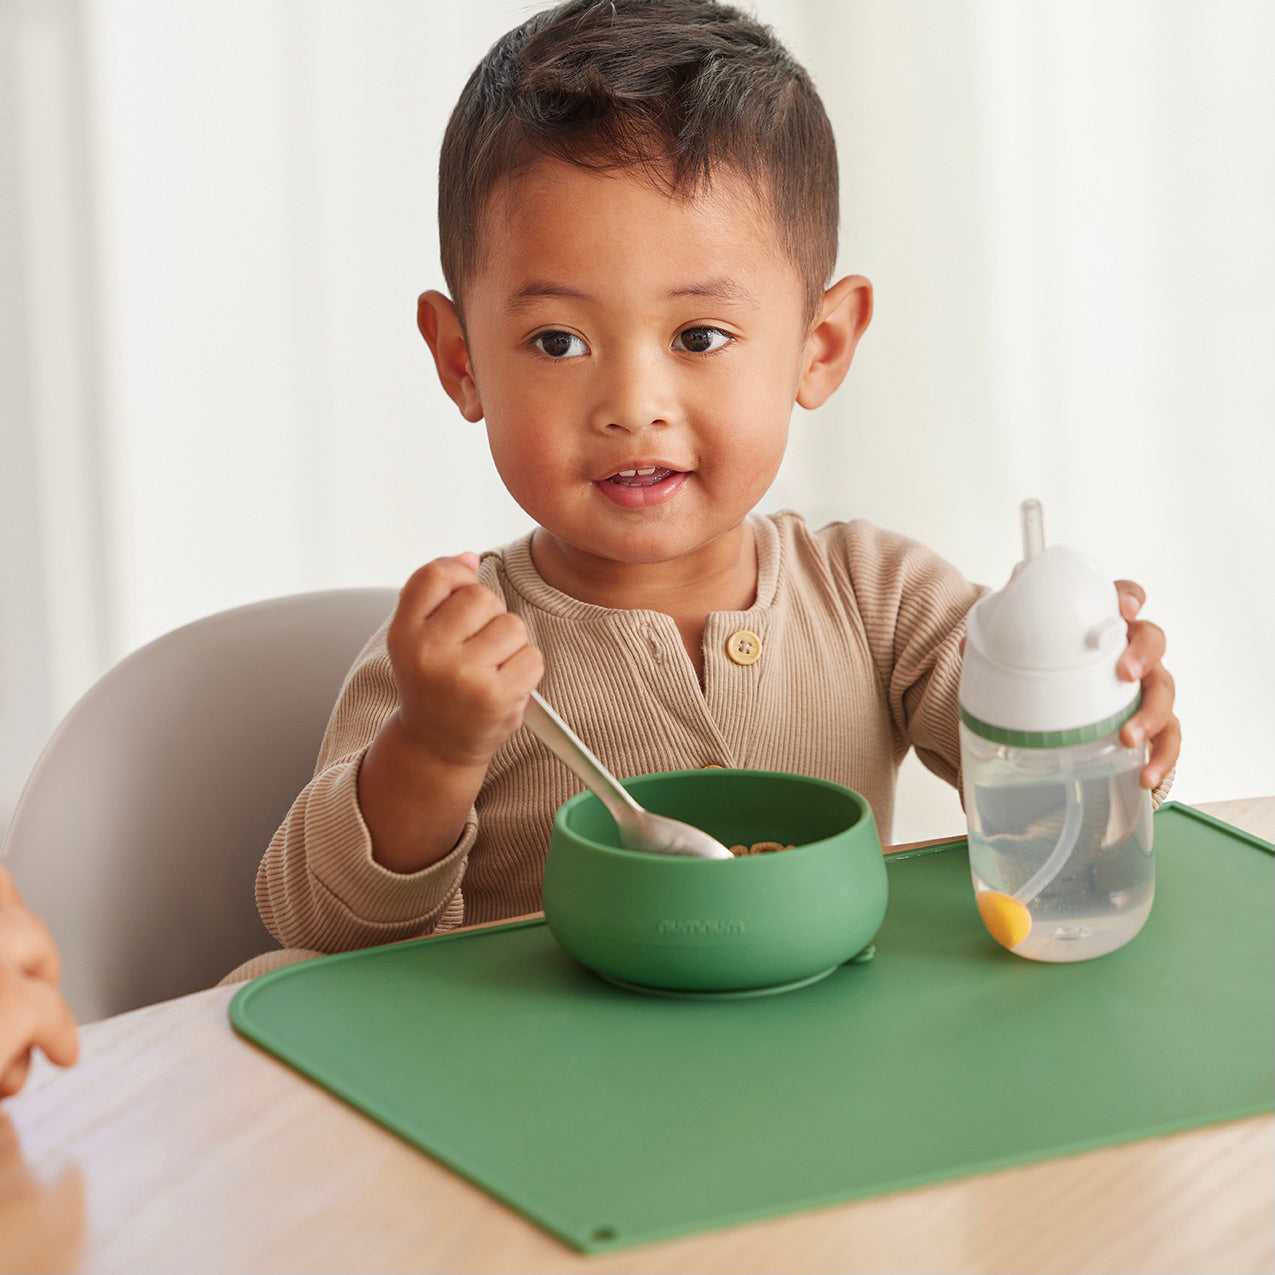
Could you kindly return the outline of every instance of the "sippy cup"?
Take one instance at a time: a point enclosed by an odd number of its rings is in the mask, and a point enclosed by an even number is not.
[[[990,935],[1016,955],[1045,962],[1071,962],[1104,955],[1134,938],[1150,913],[1155,890],[1150,794],[1138,784],[1148,749],[1124,747],[1117,732],[1140,704],[1139,686],[1119,679],[1115,668],[1126,644],[1126,625],[1120,616],[1114,583],[1080,555],[1059,545],[1045,549],[1040,502],[1031,499],[1022,504],[1023,558],[1002,591],[983,597],[970,611],[959,694],[963,789],[968,824],[970,864],[977,906]]]

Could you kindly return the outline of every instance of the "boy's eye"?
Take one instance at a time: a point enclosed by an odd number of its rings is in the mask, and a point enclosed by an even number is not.
[[[683,330],[674,341],[674,348],[694,353],[708,353],[721,348],[733,339],[730,334],[718,328],[707,326],[698,326]]]
[[[549,331],[538,334],[531,342],[532,346],[551,358],[560,359],[578,357],[588,353],[588,347],[580,337],[566,331]]]

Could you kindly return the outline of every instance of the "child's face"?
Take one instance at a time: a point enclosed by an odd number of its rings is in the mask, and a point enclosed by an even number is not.
[[[495,192],[486,217],[480,267],[465,289],[465,366],[451,391],[469,420],[485,418],[493,460],[510,493],[551,539],[547,548],[559,561],[597,559],[613,564],[670,563],[730,551],[744,518],[771,484],[784,453],[790,416],[811,363],[811,340],[801,277],[779,248],[770,221],[746,186],[727,173],[719,176],[709,196],[672,199],[632,172],[596,173],[544,159]]]

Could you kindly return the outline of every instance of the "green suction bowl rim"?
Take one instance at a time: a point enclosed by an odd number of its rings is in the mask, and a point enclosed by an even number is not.
[[[837,840],[848,832],[871,836],[880,845],[871,806],[863,796],[855,790],[831,780],[792,772],[716,767],[707,767],[648,773],[625,778],[619,782],[640,801],[642,786],[696,775],[709,782],[722,778],[740,777],[757,781],[778,781],[798,788],[811,786],[848,799],[859,809],[854,822],[828,836],[795,845],[796,850],[809,850]],[[569,798],[557,809],[552,830],[599,851],[623,859],[650,860],[650,852],[630,850],[589,837],[570,826],[570,819],[584,806],[603,803],[587,789]],[[701,859],[697,857],[674,855],[658,856],[662,862],[681,865],[684,869],[705,869],[715,864],[719,869],[727,862],[746,863],[756,866],[766,863],[772,855],[737,856],[731,861]]]

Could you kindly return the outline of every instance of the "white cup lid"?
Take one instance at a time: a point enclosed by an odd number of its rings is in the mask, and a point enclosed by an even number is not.
[[[1114,582],[1083,556],[1059,545],[1033,553],[1018,564],[1003,590],[980,599],[970,611],[959,694],[963,721],[979,735],[1025,746],[1054,746],[1099,738],[1114,731],[1135,710],[1140,698],[1140,686],[1117,677],[1116,667],[1127,641]]]

